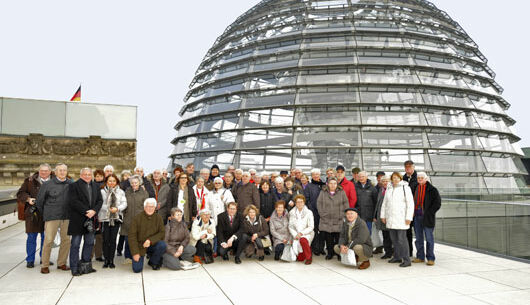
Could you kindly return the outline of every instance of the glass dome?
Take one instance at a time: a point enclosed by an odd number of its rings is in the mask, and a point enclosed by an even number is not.
[[[342,164],[347,168],[360,167],[373,175],[377,171],[403,171],[403,161],[414,160],[417,169],[429,173],[433,182],[443,189],[461,191],[484,189],[494,192],[499,189],[517,189],[522,174],[526,174],[520,158],[522,152],[516,143],[521,139],[513,133],[514,120],[505,113],[510,105],[501,97],[502,89],[494,80],[495,76],[477,45],[455,21],[428,1],[353,0],[312,1],[264,0],[236,19],[213,44],[200,65],[192,81],[176,127],[177,135],[173,140],[172,165],[194,163],[196,169],[218,164],[222,170],[233,164],[237,167],[271,171],[298,167],[306,171],[315,168],[324,169]]]

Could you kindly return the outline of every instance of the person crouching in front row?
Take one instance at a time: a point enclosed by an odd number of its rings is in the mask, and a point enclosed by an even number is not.
[[[174,270],[188,270],[196,268],[201,265],[197,263],[193,263],[193,257],[196,251],[196,248],[190,244],[190,233],[187,228],[187,224],[183,219],[183,211],[176,207],[171,209],[171,216],[169,221],[166,226],[165,237],[164,241],[167,245],[166,252],[163,256],[163,265],[169,269]]]
[[[132,260],[132,268],[135,273],[140,273],[143,269],[144,261],[144,257],[147,253],[150,258],[148,263],[152,268],[154,270],[159,270],[162,262],[162,256],[165,252],[167,246],[164,240],[165,231],[163,221],[160,215],[155,212],[157,206],[157,202],[155,198],[147,198],[144,202],[144,211],[134,217],[128,232],[128,242],[133,259]]]
[[[342,229],[340,233],[339,242],[334,248],[335,253],[340,254],[347,254],[348,249],[353,249],[358,263],[359,269],[367,269],[370,265],[369,257],[372,257],[373,246],[369,229],[365,221],[358,216],[358,212],[356,208],[349,208],[345,209],[346,219],[342,226]]]
[[[191,240],[190,244],[196,247],[196,254],[194,258],[194,261],[201,264],[204,263],[209,264],[214,262],[213,257],[213,247],[214,239],[216,235],[216,231],[215,222],[211,217],[211,211],[207,209],[202,209],[199,213],[199,217],[193,221],[191,232]]]

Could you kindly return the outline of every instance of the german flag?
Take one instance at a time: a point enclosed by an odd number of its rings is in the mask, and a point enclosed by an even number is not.
[[[70,101],[81,101],[81,84],[73,96]]]

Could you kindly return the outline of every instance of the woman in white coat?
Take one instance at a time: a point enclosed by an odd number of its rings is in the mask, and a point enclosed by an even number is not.
[[[211,212],[212,217],[217,225],[217,219],[218,215],[226,211],[226,206],[231,202],[235,202],[235,201],[230,190],[224,188],[222,178],[216,177],[213,182],[214,184],[214,189],[208,193],[206,200],[206,206]],[[218,256],[217,255],[217,237],[214,238],[214,257]]]
[[[406,233],[413,218],[414,210],[414,205],[413,196],[408,183],[402,180],[401,174],[394,172],[391,177],[392,184],[387,186],[387,188],[381,209],[380,215],[381,221],[385,224],[387,229],[389,229],[390,237],[394,246],[394,256],[388,263],[400,263],[399,267],[406,267],[411,266],[411,261],[409,255],[409,248]]]
[[[216,234],[216,225],[213,219],[210,218],[211,214],[210,210],[206,209],[202,209],[199,213],[199,217],[195,219],[192,225],[190,240],[190,245],[195,246],[196,250],[196,254],[194,257],[194,262],[202,264],[204,263],[208,264],[214,262],[213,257],[213,241]]]
[[[101,189],[101,193],[103,202],[102,206],[98,214],[98,219],[101,224],[103,239],[103,253],[105,260],[103,268],[115,268],[114,261],[114,255],[116,251],[116,239],[120,226],[123,221],[123,212],[127,207],[127,202],[125,193],[119,186],[119,178],[114,174],[110,174],[105,181],[105,186]]]
[[[306,207],[306,198],[302,195],[298,195],[294,197],[295,207],[289,213],[289,233],[293,236],[294,240],[298,240],[303,250],[297,257],[298,261],[304,261],[307,266],[312,263],[312,254],[310,245],[314,237],[314,220],[312,211]]]

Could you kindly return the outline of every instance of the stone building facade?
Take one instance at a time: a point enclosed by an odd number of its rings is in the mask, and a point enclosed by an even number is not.
[[[78,178],[80,169],[86,167],[102,169],[105,165],[110,164],[114,166],[116,174],[125,169],[133,170],[136,165],[136,140],[120,140],[104,139],[98,136],[92,136],[83,138],[51,137],[33,133],[26,136],[0,135],[0,187],[7,188],[20,186],[25,178],[36,171],[40,163],[48,163],[53,167],[58,163],[68,164],[69,174],[72,178]]]

